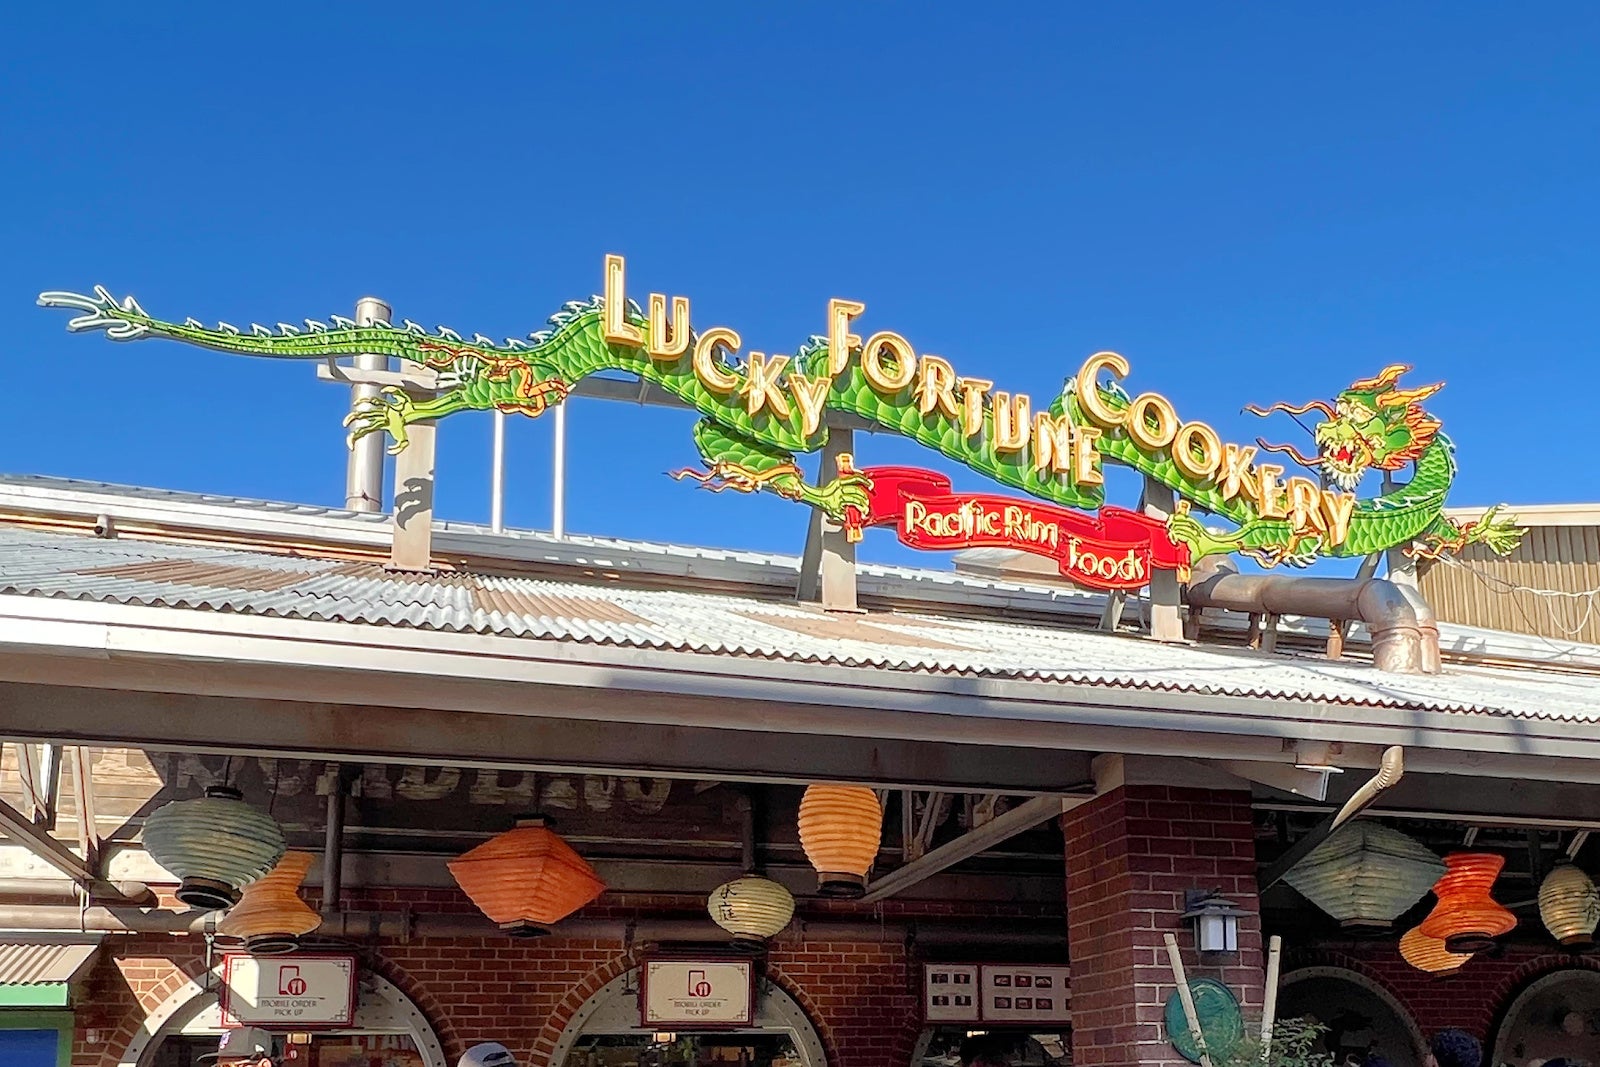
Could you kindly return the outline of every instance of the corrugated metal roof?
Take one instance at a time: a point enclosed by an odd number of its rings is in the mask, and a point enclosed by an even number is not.
[[[70,983],[87,964],[98,948],[98,943],[34,943],[0,942],[0,986],[59,984]]]
[[[95,519],[106,514],[116,523],[210,534],[233,541],[328,545],[381,553],[389,546],[390,522],[388,515],[230,496],[124,486],[39,475],[0,475],[0,513]],[[435,520],[433,541],[440,558],[467,558],[557,568],[626,582],[647,577],[694,588],[713,583],[787,598],[799,578],[798,556],[570,534],[560,539],[541,531],[508,529],[498,533],[475,523]],[[916,606],[916,610],[1036,617],[1095,623],[1103,613],[1104,594],[1025,576],[940,570],[857,562],[857,587],[864,601]],[[1558,641],[1456,624],[1440,625],[1444,648],[1481,659],[1600,668],[1600,647],[1570,640]],[[1328,633],[1325,620],[1283,616],[1278,631],[1321,640]],[[1245,629],[1244,617],[1222,614],[1207,621],[1211,629]],[[1144,603],[1130,596],[1125,617],[1143,618]],[[1010,554],[1010,550],[969,550],[963,557]],[[1351,637],[1359,643],[1366,637],[1358,625]]]
[[[1176,646],[1058,626],[899,612],[837,617],[782,599],[478,574],[399,575],[378,566],[201,546],[0,528],[0,593],[610,645],[915,672],[1076,683],[1157,692],[1292,699],[1315,703],[1600,722],[1593,678],[1545,672],[1453,668],[1440,677],[1384,674],[1364,665],[1309,656],[1266,655],[1239,649]]]
[[[206,532],[239,539],[274,540],[385,551],[391,538],[388,514],[352,512],[336,508],[126,486],[37,475],[0,475],[0,512],[93,518],[105,514],[117,522]],[[571,534],[558,538],[540,531],[509,529],[497,533],[479,523],[435,520],[432,546],[438,558],[473,558],[587,570],[626,580],[633,575],[697,583],[713,582],[778,592],[794,590],[801,560],[794,555]],[[863,598],[946,603],[979,610],[1014,611],[1098,619],[1105,596],[1089,590],[858,561],[857,584]],[[1130,614],[1138,609],[1137,598],[1130,598]]]

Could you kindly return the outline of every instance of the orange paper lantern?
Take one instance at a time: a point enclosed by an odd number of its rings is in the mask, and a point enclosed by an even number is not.
[[[288,851],[271,871],[245,888],[238,903],[232,907],[218,924],[217,930],[221,935],[240,938],[249,952],[255,955],[273,955],[293,951],[300,937],[317,929],[321,923],[321,917],[298,896],[298,888],[314,860],[310,853]]]
[[[1449,951],[1457,953],[1472,953],[1490,947],[1496,938],[1512,931],[1517,925],[1516,916],[1493,900],[1490,892],[1505,862],[1502,856],[1484,853],[1453,853],[1445,857],[1446,873],[1435,886],[1436,906],[1419,927],[1422,934],[1442,940]]]
[[[446,864],[457,883],[480,910],[512,936],[541,936],[549,932],[549,927],[597,898],[607,888],[591,867],[540,816],[518,820],[516,828],[498,835]]]
[[[1418,926],[1407,932],[1399,941],[1399,950],[1403,959],[1413,967],[1436,976],[1452,975],[1473,957],[1470,953],[1454,953],[1449,951],[1442,940],[1426,936]]]
[[[868,787],[814,784],[807,788],[799,808],[798,825],[802,847],[819,876],[819,893],[826,896],[857,897],[864,895],[868,873],[874,863],[881,839],[882,811],[876,792]]]

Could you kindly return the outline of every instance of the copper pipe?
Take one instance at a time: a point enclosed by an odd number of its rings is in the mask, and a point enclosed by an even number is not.
[[[1223,608],[1253,614],[1276,615],[1291,614],[1331,620],[1360,619],[1371,632],[1374,664],[1381,670],[1397,673],[1439,673],[1440,659],[1437,622],[1432,610],[1415,590],[1381,579],[1352,580],[1268,575],[1241,575],[1230,564],[1219,564],[1212,575],[1189,587],[1188,602],[1194,608]]]
[[[987,920],[980,922],[904,921],[881,923],[865,917],[860,922],[798,920],[774,940],[777,945],[815,941],[865,941],[902,944],[911,936],[918,942],[1065,945],[1065,925],[1058,916],[1022,921]],[[148,932],[179,934],[205,932],[223,913],[113,907],[91,907],[80,911],[77,907],[9,905],[0,907],[0,928],[121,933]],[[317,936],[406,940],[440,937],[500,937],[497,928],[480,914],[413,914],[401,912],[345,912],[325,917]],[[551,940],[575,938],[624,942],[720,941],[726,937],[707,919],[567,920],[552,930]]]

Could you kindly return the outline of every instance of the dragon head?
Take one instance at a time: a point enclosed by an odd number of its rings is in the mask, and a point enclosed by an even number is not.
[[[1397,388],[1400,378],[1412,368],[1407,365],[1394,363],[1375,376],[1352,383],[1330,404],[1318,400],[1299,407],[1278,404],[1266,409],[1248,408],[1260,416],[1276,410],[1299,414],[1314,410],[1328,416],[1312,431],[1319,450],[1316,458],[1303,456],[1292,446],[1261,443],[1266,450],[1287,453],[1304,466],[1320,468],[1329,481],[1345,491],[1354,491],[1369,470],[1395,471],[1416,460],[1436,438],[1442,423],[1422,409],[1420,402],[1443,388],[1442,382],[1410,389]]]
[[[1400,377],[1411,369],[1408,365],[1397,364],[1386,367],[1378,376],[1356,382],[1337,396],[1332,417],[1317,426],[1314,434],[1324,472],[1341,488],[1353,492],[1368,469],[1395,471],[1416,460],[1434,440],[1442,424],[1421,408],[1420,402],[1443,388],[1442,382],[1410,389],[1397,388]]]

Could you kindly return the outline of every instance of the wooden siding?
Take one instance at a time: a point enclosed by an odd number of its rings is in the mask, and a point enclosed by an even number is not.
[[[1434,562],[1424,563],[1419,569],[1420,589],[1442,621],[1600,645],[1600,605],[1595,598],[1558,598],[1506,591],[1502,583],[1528,588],[1577,593],[1600,588],[1600,525],[1552,525],[1530,527],[1522,545],[1507,558],[1495,557],[1482,546],[1471,546],[1459,556],[1466,567]]]

